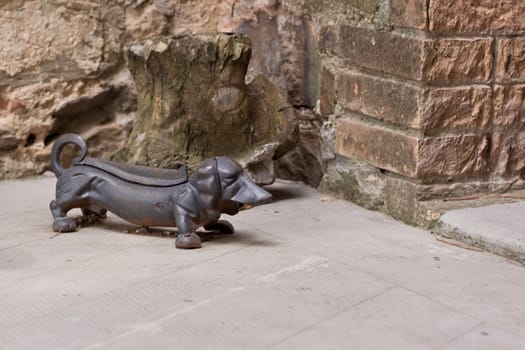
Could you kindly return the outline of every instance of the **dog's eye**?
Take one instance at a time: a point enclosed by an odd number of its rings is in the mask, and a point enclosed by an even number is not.
[[[235,178],[234,176],[230,175],[226,176],[224,178],[225,181],[230,182],[234,180]]]
[[[236,173],[232,173],[228,174],[225,174],[225,176],[223,178],[225,181],[230,182],[234,181],[238,176],[238,174]]]

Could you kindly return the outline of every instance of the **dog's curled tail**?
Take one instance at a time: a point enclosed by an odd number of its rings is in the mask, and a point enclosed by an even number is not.
[[[87,146],[85,142],[79,135],[71,133],[63,135],[56,140],[52,148],[51,161],[52,169],[56,176],[58,177],[63,173],[64,169],[60,163],[60,156],[65,146],[69,144],[73,144],[80,148],[81,152],[80,157],[74,159],[74,162],[80,162],[86,157],[87,153]]]

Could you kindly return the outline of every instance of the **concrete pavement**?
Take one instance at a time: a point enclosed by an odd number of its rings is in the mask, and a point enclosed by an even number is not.
[[[281,182],[269,187],[276,199],[273,203],[239,213],[230,220],[236,228],[236,234],[207,241],[200,250],[175,250],[173,237],[161,230],[144,233],[110,215],[106,223],[82,228],[76,233],[53,235],[48,204],[53,196],[55,178],[0,182],[3,204],[0,210],[0,348],[9,349],[320,349],[525,349],[525,267],[491,254],[463,249],[437,241],[429,232],[402,224],[381,213],[369,211],[350,203],[322,196],[299,184]]]

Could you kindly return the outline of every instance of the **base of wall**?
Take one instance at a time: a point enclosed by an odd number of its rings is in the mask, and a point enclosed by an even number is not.
[[[319,191],[350,201],[369,209],[382,211],[408,224],[431,228],[437,225],[442,214],[448,210],[465,207],[480,206],[496,203],[508,202],[513,200],[511,191],[525,189],[525,178],[488,181],[477,181],[457,183],[437,184],[426,184],[382,170],[360,161],[339,157],[329,162],[326,172],[319,186]]]

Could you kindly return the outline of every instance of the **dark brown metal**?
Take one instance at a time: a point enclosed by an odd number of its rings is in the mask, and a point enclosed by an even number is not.
[[[104,218],[107,210],[132,223],[143,226],[177,227],[179,232],[176,239],[176,248],[200,248],[202,239],[196,234],[196,229],[201,226],[208,230],[218,230],[224,233],[233,233],[233,226],[226,221],[219,220],[221,214],[236,215],[244,205],[253,205],[262,203],[271,199],[271,194],[255,184],[243,174],[242,168],[237,162],[225,157],[216,157],[205,160],[196,170],[194,175],[188,179],[186,167],[174,170],[131,165],[90,158],[86,159],[87,147],[83,139],[77,134],[65,134],[56,141],[52,150],[52,169],[57,177],[56,192],[56,199],[49,204],[54,219],[53,228],[55,232],[69,232],[77,230],[75,220],[66,216],[68,211],[74,208],[81,208],[83,215]],[[66,144],[73,144],[81,148],[81,156],[75,159],[70,167],[65,170],[60,163],[60,155]]]

